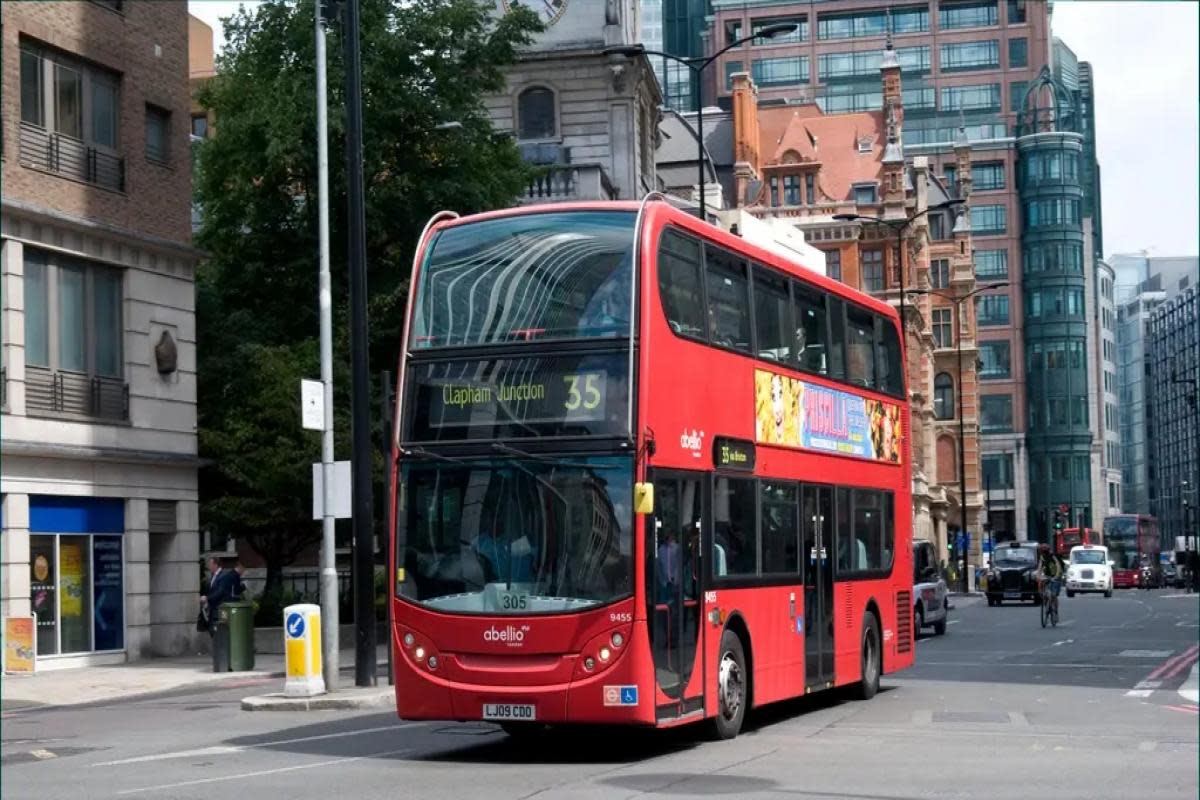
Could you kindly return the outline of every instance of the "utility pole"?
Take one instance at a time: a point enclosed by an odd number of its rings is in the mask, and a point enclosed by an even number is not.
[[[376,686],[376,634],[374,614],[374,539],[369,363],[368,356],[367,276],[365,247],[365,204],[363,178],[362,104],[359,0],[345,0],[343,34],[346,87],[347,132],[346,140],[348,206],[348,257],[350,277],[352,395],[353,589],[356,636],[355,661],[356,686]]]
[[[322,529],[320,589],[323,679],[327,691],[336,691],[339,672],[338,578],[336,569],[333,470],[334,457],[333,384],[329,212],[326,44],[326,5],[318,0],[315,17],[318,172],[320,365],[323,393],[322,464]]]

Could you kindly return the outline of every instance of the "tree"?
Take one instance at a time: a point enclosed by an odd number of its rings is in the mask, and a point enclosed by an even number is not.
[[[320,539],[320,527],[311,520],[311,463],[319,458],[319,434],[299,429],[298,381],[318,374],[315,59],[313,1],[272,0],[225,20],[227,43],[215,76],[200,92],[200,104],[213,111],[215,136],[197,148],[196,195],[204,216],[197,244],[211,255],[197,272],[200,454],[209,461],[201,475],[202,513],[207,527],[246,542],[266,561],[268,591],[280,586],[283,568]],[[470,212],[511,205],[529,176],[511,139],[494,133],[481,96],[504,89],[503,69],[538,28],[536,17],[525,9],[494,18],[491,4],[465,0],[361,0],[364,143],[371,362],[378,368],[392,367],[397,357],[413,251],[423,223],[441,207]],[[341,458],[348,452],[348,353],[345,246],[344,78],[339,27],[334,24],[328,42],[331,245],[334,294],[336,418]],[[445,121],[462,125],[438,131]]]

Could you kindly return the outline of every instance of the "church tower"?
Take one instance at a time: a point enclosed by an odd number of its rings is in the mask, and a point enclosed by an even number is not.
[[[512,132],[526,161],[543,168],[520,202],[529,203],[597,199],[636,199],[658,186],[654,160],[661,94],[648,58],[611,53],[611,49],[636,44],[639,38],[638,0],[496,0],[496,14],[505,14],[518,4],[525,4],[539,16],[546,27],[522,53],[507,74],[507,92],[484,99],[495,128]]]

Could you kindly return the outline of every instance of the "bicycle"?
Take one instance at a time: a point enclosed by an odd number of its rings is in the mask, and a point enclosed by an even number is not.
[[[1042,577],[1041,603],[1040,608],[1041,626],[1045,628],[1048,622],[1055,628],[1059,620],[1058,595],[1058,578],[1047,579]]]

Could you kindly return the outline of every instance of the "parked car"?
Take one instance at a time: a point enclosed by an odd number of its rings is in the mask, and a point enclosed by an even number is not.
[[[1071,548],[1066,577],[1066,595],[1071,598],[1077,593],[1103,593],[1105,597],[1112,597],[1113,585],[1112,563],[1109,559],[1107,547],[1095,545],[1082,545]]]
[[[1161,573],[1162,577],[1163,585],[1166,586],[1178,588],[1182,586],[1182,582],[1179,574],[1179,570],[1174,563],[1168,563],[1163,564]]]
[[[988,573],[986,593],[989,606],[998,606],[1007,600],[1040,603],[1037,578],[1038,550],[1036,543],[1014,541],[1001,544],[994,550],[991,568]]]
[[[923,627],[932,626],[936,635],[944,635],[947,628],[949,604],[948,587],[937,565],[936,549],[932,543],[925,541],[913,541],[914,587],[913,593],[914,603],[914,636],[919,635]]]

